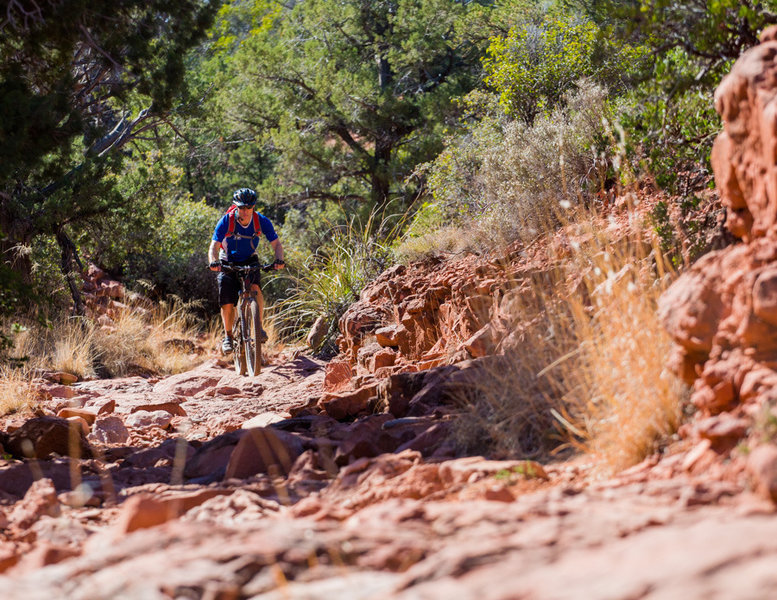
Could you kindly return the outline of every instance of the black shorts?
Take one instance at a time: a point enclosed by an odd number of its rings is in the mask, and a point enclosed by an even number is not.
[[[217,277],[219,296],[219,301],[220,307],[229,304],[237,304],[238,298],[242,287],[238,275],[232,272],[220,271]],[[260,270],[255,270],[246,275],[249,283],[260,285]],[[249,262],[240,264],[251,264]]]

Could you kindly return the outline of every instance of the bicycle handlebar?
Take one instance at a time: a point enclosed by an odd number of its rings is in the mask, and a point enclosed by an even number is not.
[[[256,270],[267,272],[275,270],[275,263],[271,263],[263,265],[257,263],[246,265],[237,265],[225,260],[221,260],[220,265],[222,269],[229,270],[241,273],[247,273]]]

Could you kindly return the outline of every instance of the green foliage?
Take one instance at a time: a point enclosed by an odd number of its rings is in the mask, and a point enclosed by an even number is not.
[[[675,81],[679,86],[708,88],[715,85],[728,70],[730,63],[758,42],[758,35],[767,25],[777,23],[777,3],[773,0],[633,0],[579,0],[571,3],[579,5],[612,36],[622,39],[638,40],[650,46],[656,59],[660,60],[673,50],[682,50],[697,67],[689,76]]]
[[[686,77],[696,67],[684,50],[674,49],[656,61],[654,78],[635,89],[621,103],[621,122],[629,137],[631,154],[635,159],[644,161],[644,170],[652,174],[660,187],[672,193],[685,195],[689,191],[705,185],[710,172],[709,160],[712,142],[721,126],[720,119],[714,109],[711,91],[692,87],[670,96],[666,91],[679,79]]]
[[[569,90],[583,78],[591,78],[610,87],[622,85],[628,72],[645,59],[645,49],[603,40],[599,28],[592,22],[569,16],[549,14],[540,21],[529,21],[512,28],[507,36],[492,38],[488,51],[488,56],[483,62],[486,73],[485,82],[500,95],[500,103],[507,115],[519,118],[530,125],[538,114],[550,112]]]
[[[54,236],[65,250],[70,236],[82,233],[85,224],[97,221],[123,203],[112,174],[118,172],[126,155],[127,145],[141,132],[160,127],[182,85],[185,53],[203,34],[220,3],[189,0],[173,3],[164,0],[115,2],[78,0],[71,2],[33,3],[34,10],[28,11],[24,3],[11,3],[4,14],[3,35],[0,39],[0,199],[0,251],[5,253],[14,246],[30,246],[36,238]],[[11,265],[30,284],[32,262],[27,258]]]
[[[229,84],[215,100],[229,117],[234,138],[259,141],[277,158],[263,186],[264,196],[275,202],[282,200],[296,204],[333,199],[356,205],[365,201],[384,204],[392,198],[412,198],[418,182],[406,179],[419,162],[431,159],[440,149],[441,124],[451,109],[451,98],[472,88],[477,74],[482,44],[468,36],[468,16],[476,7],[449,0],[350,0],[334,3],[323,0],[308,0],[279,9],[277,4],[263,4],[265,13],[249,15],[252,26],[241,42],[223,35],[219,38],[220,56],[229,69]],[[242,18],[235,2],[225,14],[230,18]]]
[[[684,197],[706,185],[709,172],[709,155],[713,138],[720,128],[720,121],[713,108],[712,93],[735,59],[758,41],[758,35],[764,27],[777,22],[777,3],[773,0],[717,0],[711,3],[704,0],[677,1],[673,0],[581,0],[577,3],[610,36],[648,47],[650,60],[640,63],[642,84],[631,89],[623,120],[635,161],[643,161],[644,170],[653,174],[661,188]]]
[[[470,125],[460,135],[451,137],[446,149],[427,166],[430,192],[450,223],[464,225],[474,246],[509,242],[519,238],[530,239],[556,223],[559,214],[572,205],[590,201],[604,186],[611,173],[612,156],[604,118],[608,113],[605,91],[600,87],[584,81],[576,93],[569,94],[550,115],[537,117],[532,125],[502,117],[487,117]]]
[[[710,245],[709,232],[714,231],[716,224],[716,215],[708,210],[703,199],[695,194],[677,199],[672,202],[662,201],[658,202],[649,215],[650,223],[659,241],[661,251],[672,263],[676,267],[691,263],[708,250]]]

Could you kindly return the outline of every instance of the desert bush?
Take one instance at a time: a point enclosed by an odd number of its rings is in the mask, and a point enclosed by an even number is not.
[[[592,79],[607,87],[620,87],[647,55],[646,49],[633,47],[622,42],[606,40],[595,23],[577,16],[567,16],[559,14],[549,14],[540,20],[530,20],[512,28],[507,36],[492,38],[483,66],[486,73],[485,83],[499,94],[500,103],[508,116],[519,118],[525,125],[531,125],[538,115],[550,113],[582,79]]]
[[[466,233],[469,249],[486,248],[520,239],[533,240],[542,232],[552,230],[567,207],[590,202],[603,190],[612,176],[612,156],[617,150],[610,139],[607,120],[608,108],[606,89],[589,81],[579,82],[578,89],[548,116],[538,117],[532,125],[497,115],[487,116],[469,127],[464,133],[450,140],[449,145],[426,169],[434,208],[449,226],[460,226]],[[411,226],[403,238],[409,242],[420,236],[420,227]],[[424,214],[422,209],[416,216],[416,221]],[[398,254],[403,255],[404,249],[400,247]]]

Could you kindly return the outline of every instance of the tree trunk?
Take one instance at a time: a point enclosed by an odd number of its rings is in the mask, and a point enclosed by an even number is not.
[[[56,239],[61,251],[61,260],[60,265],[61,271],[68,285],[73,301],[73,311],[74,315],[83,316],[85,312],[83,302],[78,284],[78,274],[83,270],[83,266],[78,256],[77,249],[75,245],[65,232],[63,228],[59,228],[55,233]],[[79,270],[74,269],[77,266]]]
[[[388,172],[388,167],[391,159],[392,147],[383,143],[379,140],[376,141],[374,157],[371,174],[371,194],[372,200],[375,206],[383,206],[388,201],[390,192],[390,180]]]

